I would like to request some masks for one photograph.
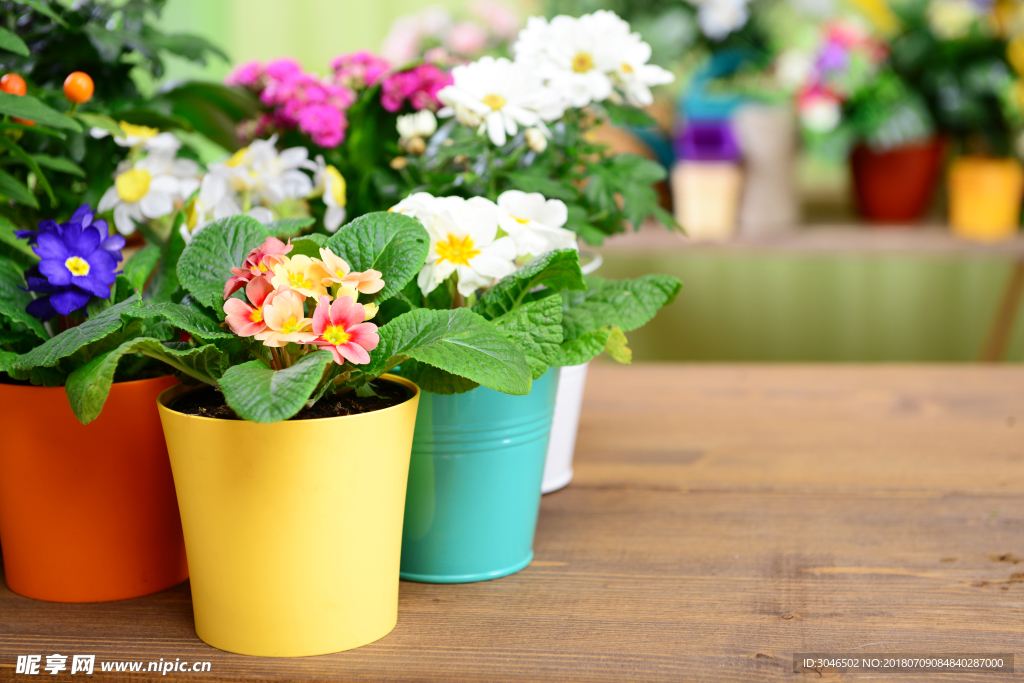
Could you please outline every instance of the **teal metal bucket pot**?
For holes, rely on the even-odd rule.
[[[520,571],[532,562],[534,537],[541,496],[541,486],[559,376],[557,367],[533,382],[530,395],[511,396],[481,387],[459,395],[439,395],[422,392],[414,433],[404,521],[400,577],[405,580],[433,583],[463,583],[494,579]]]

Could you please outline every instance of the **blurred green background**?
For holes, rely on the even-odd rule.
[[[1013,263],[1007,254],[952,253],[948,254],[870,253],[789,254],[782,251],[720,251],[680,249],[606,249],[602,276],[631,277],[648,272],[669,273],[683,280],[685,288],[677,301],[648,326],[629,335],[636,360],[766,361],[972,361],[978,359]],[[432,6],[444,6],[456,13],[465,10],[466,0],[375,0],[368,2],[324,0],[169,0],[161,23],[166,30],[200,33],[221,46],[236,61],[292,56],[314,71],[324,71],[334,55],[358,49],[377,49],[394,18]],[[169,59],[168,78],[200,77],[221,79],[230,65],[216,62],[201,70]],[[1024,319],[1017,319],[1005,357],[1015,362],[1024,358]],[[513,3],[526,16],[543,10],[542,2]]]

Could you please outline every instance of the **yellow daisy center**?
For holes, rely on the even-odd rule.
[[[152,177],[147,170],[139,168],[134,168],[116,177],[115,185],[118,195],[124,202],[131,203],[138,202],[147,194]]]
[[[593,58],[589,53],[583,52],[579,52],[572,58],[572,68],[575,73],[585,73],[591,70],[595,64]]]
[[[147,140],[157,135],[160,131],[155,128],[139,125],[130,124],[124,121],[120,121],[119,126],[124,133],[125,137],[135,137],[143,140]]]
[[[72,256],[65,260],[65,265],[73,276],[86,276],[90,271],[90,264],[82,258],[77,256]]]
[[[298,332],[302,330],[302,326],[298,320],[292,315],[284,324],[282,327],[281,332],[285,334],[293,333]]]
[[[328,184],[332,198],[337,206],[342,207],[346,206],[346,182],[336,167],[329,165],[324,169],[328,179]]]
[[[630,74],[634,73],[634,69],[630,64],[626,63],[621,63],[621,71],[625,74]]]
[[[474,243],[471,237],[467,235],[461,239],[449,233],[446,240],[436,244],[436,249],[440,260],[446,260],[457,265],[469,266],[469,260],[480,254],[480,250],[474,248]]]
[[[351,338],[351,334],[347,333],[344,326],[339,325],[327,327],[322,335],[323,339],[333,345],[338,345],[348,343]]]
[[[485,96],[481,99],[482,102],[493,110],[500,110],[506,103],[506,98],[500,95],[491,93]]]

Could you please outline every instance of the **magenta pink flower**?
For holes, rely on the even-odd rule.
[[[226,300],[223,309],[226,315],[226,322],[231,330],[236,334],[243,337],[251,337],[266,329],[263,307],[271,302],[276,293],[274,287],[264,276],[253,278],[246,286],[245,291],[249,304],[237,298],[230,298]]]
[[[338,82],[350,88],[359,89],[372,86],[382,80],[391,67],[390,63],[384,58],[365,50],[356,52],[340,55],[331,62],[331,67]]]
[[[313,315],[313,332],[318,336],[312,343],[331,351],[337,364],[341,365],[347,360],[355,364],[365,364],[370,362],[369,352],[376,348],[379,343],[376,324],[364,322],[366,315],[365,308],[348,296],[341,296],[331,304],[329,296],[321,296]]]
[[[243,287],[254,278],[269,273],[273,273],[273,266],[282,262],[281,257],[292,251],[293,245],[284,243],[274,237],[268,237],[263,244],[253,249],[246,258],[241,267],[231,268],[232,276],[225,284],[224,293],[224,299]]]
[[[382,105],[388,112],[398,112],[406,100],[416,110],[428,109],[435,110],[441,107],[436,95],[442,88],[453,83],[451,74],[432,64],[421,64],[410,70],[394,74],[386,79],[382,85],[381,100]]]
[[[280,58],[267,64],[266,71],[269,78],[276,80],[283,80],[294,74],[300,73],[302,70],[301,65],[295,60],[291,58]]]
[[[311,104],[300,110],[298,114],[298,126],[300,130],[310,136],[314,143],[322,147],[329,148],[334,147],[341,143],[344,138],[344,132],[348,122],[342,112],[335,108],[325,104]]]
[[[266,75],[266,71],[259,61],[254,60],[236,66],[228,75],[224,81],[226,85],[243,87],[259,91],[262,87],[262,82]]]

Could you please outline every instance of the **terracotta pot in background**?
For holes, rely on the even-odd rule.
[[[851,163],[856,204],[859,214],[869,221],[890,223],[915,222],[923,218],[938,184],[945,146],[940,138],[903,146],[884,152],[875,152],[862,145],[855,148],[851,156]]]
[[[980,241],[996,241],[1013,237],[1019,230],[1022,197],[1024,193],[1024,170],[1018,160],[975,157],[961,157],[954,160],[950,166],[948,178],[949,206],[949,220],[951,229],[957,236]]]
[[[156,397],[176,381],[169,376],[114,384],[101,416],[84,426],[74,416],[63,388],[0,384],[0,429],[4,442],[0,452],[0,533],[7,587],[25,597],[58,602],[97,602],[137,597],[170,588],[188,578],[185,551],[170,465],[157,411]]]

